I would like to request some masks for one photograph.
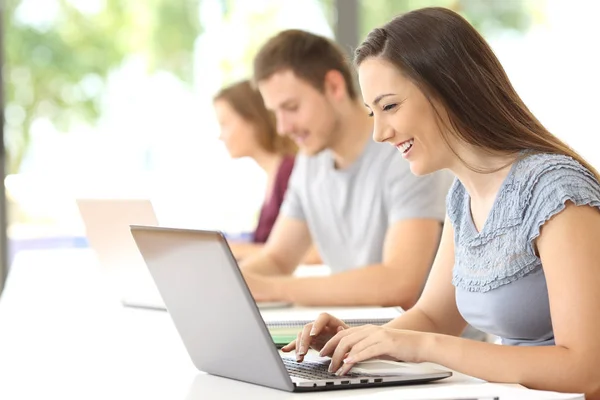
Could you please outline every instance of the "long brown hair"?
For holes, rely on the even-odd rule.
[[[576,160],[596,176],[600,180],[599,173],[576,152],[546,129],[527,107],[514,89],[498,59],[482,36],[459,14],[444,8],[424,8],[398,16],[382,27],[372,30],[363,43],[356,49],[354,62],[357,67],[368,57],[379,57],[393,64],[425,94],[436,112],[438,112],[431,99],[436,99],[444,106],[455,134],[465,142],[491,152],[515,154],[525,150],[541,153],[549,153],[566,155]],[[480,170],[473,166],[466,166],[477,172],[494,172]],[[443,129],[442,135],[448,144],[447,133]]]
[[[261,95],[251,84],[248,80],[244,80],[226,87],[219,91],[213,99],[213,101],[222,100],[227,102],[233,109],[237,113],[247,121],[254,125],[257,136],[257,140],[262,148],[268,152],[286,155],[293,155],[297,153],[297,148],[295,144],[290,138],[282,136],[277,133],[275,118],[273,114],[267,110]]]

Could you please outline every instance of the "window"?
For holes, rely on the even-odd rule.
[[[14,252],[21,248],[62,243],[78,243],[84,231],[74,201],[78,197],[151,197],[162,223],[237,231],[253,230],[264,193],[265,178],[250,160],[231,161],[220,142],[211,97],[221,86],[249,76],[253,55],[266,39],[284,28],[299,28],[332,37],[333,33],[325,14],[326,8],[320,1],[283,2],[276,0],[152,0],[125,0],[108,2],[97,0],[6,0],[6,140],[10,158],[6,185],[10,211],[9,234]]]

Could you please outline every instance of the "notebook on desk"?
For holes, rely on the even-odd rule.
[[[220,232],[141,226],[131,226],[131,232],[138,247],[169,311],[170,316],[192,361],[198,370],[211,374],[291,392],[311,391],[422,383],[441,379],[451,376],[451,372],[429,367],[380,360],[356,365],[356,371],[341,377],[328,372],[328,360],[307,360],[299,364],[293,357],[283,357],[274,346],[271,336],[224,236]]]

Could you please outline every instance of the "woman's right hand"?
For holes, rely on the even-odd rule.
[[[340,331],[349,328],[344,322],[326,313],[322,313],[315,321],[304,326],[301,332],[298,333],[297,339],[282,348],[282,352],[290,352],[296,349],[296,360],[299,362],[303,361],[304,357],[310,348],[320,351],[327,342]]]

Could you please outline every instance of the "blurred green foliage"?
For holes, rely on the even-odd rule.
[[[97,9],[83,9],[80,2],[72,0],[4,0],[5,64],[3,70],[5,89],[5,115],[6,119],[5,140],[7,151],[7,173],[17,173],[31,141],[31,125],[37,119],[46,119],[63,132],[77,123],[95,124],[101,112],[101,96],[109,73],[121,65],[127,57],[135,56],[144,58],[151,71],[166,70],[186,81],[191,81],[192,53],[194,42],[201,30],[198,21],[199,0],[99,0]]]
[[[82,9],[81,4],[93,4],[93,1],[81,2],[77,0],[4,0],[5,58],[3,77],[5,84],[5,140],[7,151],[7,173],[18,173],[31,141],[31,128],[34,121],[45,119],[62,132],[78,124],[95,124],[102,111],[102,97],[108,76],[129,57],[142,57],[150,71],[164,70],[173,73],[185,82],[192,82],[193,46],[201,30],[198,14],[201,0],[98,0],[96,9]],[[397,14],[425,6],[445,6],[460,12],[486,35],[508,30],[521,32],[527,29],[534,15],[532,11],[544,0],[359,0],[360,37],[364,38],[371,29],[388,21]],[[240,76],[256,50],[270,31],[269,20],[275,11],[267,10],[264,15],[249,16],[243,20],[252,28],[248,34],[248,48],[241,58],[223,60],[221,66],[225,75]],[[333,26],[335,22],[335,0],[319,0],[326,17]],[[239,0],[220,0],[226,21]]]

